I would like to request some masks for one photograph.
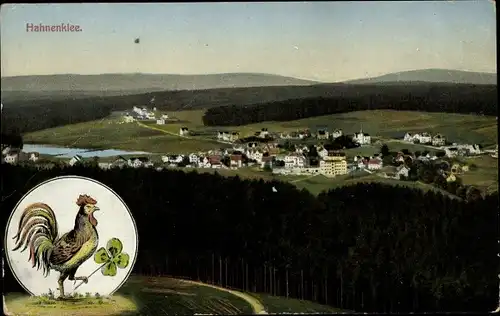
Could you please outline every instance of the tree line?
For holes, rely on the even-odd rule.
[[[44,180],[63,175],[77,175],[89,177],[108,185],[122,197],[131,210],[137,224],[140,241],[138,256],[133,273],[152,276],[168,275],[198,280],[236,289],[315,301],[350,310],[378,312],[436,311],[482,311],[494,309],[498,298],[497,223],[498,193],[468,202],[449,198],[437,193],[381,184],[365,183],[334,189],[315,196],[288,183],[276,181],[252,180],[182,171],[126,168],[106,170],[81,166],[40,170],[26,166],[2,165],[1,189],[3,223],[7,222],[10,211],[26,192]],[[5,269],[5,291],[22,291],[9,269]]]
[[[236,126],[268,121],[291,121],[311,117],[357,111],[386,109],[408,111],[438,112],[489,115],[497,116],[497,85],[445,85],[432,87],[428,89],[420,89],[405,91],[396,86],[391,90],[389,86],[377,92],[355,95],[339,95],[331,97],[317,97],[294,99],[244,106],[238,104],[209,108],[203,116],[203,123],[208,126]]]

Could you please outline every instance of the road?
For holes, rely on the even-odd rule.
[[[304,178],[291,181],[288,182],[292,183],[295,183],[310,179],[314,177],[321,175],[319,174],[313,174],[315,175],[308,176]]]
[[[148,125],[138,121],[136,121],[139,126],[157,131],[159,131],[169,135],[176,136],[182,138],[196,140],[203,140],[207,141],[233,145],[233,143],[225,141],[214,139],[202,137],[197,137],[195,138],[183,135],[179,135],[178,133],[171,132],[163,129]]]
[[[252,296],[248,294],[233,290],[209,284],[188,280],[182,280],[180,281],[199,286],[204,286],[213,288],[222,291],[229,293],[238,297],[246,301],[252,308],[254,314],[267,314],[267,312],[261,302]]]

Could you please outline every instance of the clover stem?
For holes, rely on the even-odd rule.
[[[108,263],[109,262],[106,262],[100,266],[90,274],[87,278],[88,279],[93,275],[100,269]],[[83,280],[78,286],[74,288],[73,292],[77,290],[81,285],[85,283]]]

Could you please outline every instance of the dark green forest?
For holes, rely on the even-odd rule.
[[[378,312],[439,311],[489,311],[495,309],[498,298],[497,218],[498,210],[498,193],[466,202],[436,193],[372,183],[343,187],[314,196],[305,190],[300,191],[292,184],[275,181],[269,182],[178,171],[145,169],[118,169],[104,170],[82,166],[39,170],[26,166],[12,166],[3,164],[1,182],[3,224],[7,221],[10,211],[26,192],[38,184],[55,176],[76,175],[91,177],[113,188],[124,200],[131,210],[138,226],[140,241],[138,258],[133,273],[153,276],[166,275],[195,279],[245,291],[259,292],[311,300],[350,310]],[[5,269],[5,291],[21,291],[9,269]]]
[[[9,99],[4,102],[1,128],[3,132],[12,131],[24,133],[75,123],[97,120],[110,115],[114,111],[130,110],[133,106],[153,106],[165,111],[197,109],[210,109],[205,116],[205,125],[232,125],[245,124],[266,120],[294,120],[300,118],[349,111],[385,108],[462,113],[482,113],[486,115],[496,115],[497,101],[497,85],[480,85],[420,83],[394,84],[387,83],[383,85],[368,85],[330,84],[303,86],[236,88],[153,92],[133,95],[89,97],[80,95],[64,97],[60,95],[39,97],[35,100],[25,98]],[[149,103],[154,96],[154,104]]]
[[[496,86],[449,85],[449,86],[432,87],[427,90],[418,90],[406,91],[396,86],[392,90],[387,87],[376,93],[352,95],[348,96],[344,95],[329,97],[318,97],[294,99],[246,106],[236,105],[208,108],[203,117],[204,126],[236,126],[268,121],[289,121],[318,116],[356,111],[386,109],[406,111],[436,112],[491,115],[496,116],[498,103]]]

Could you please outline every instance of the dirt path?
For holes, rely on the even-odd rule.
[[[199,286],[204,286],[213,288],[222,291],[229,293],[238,297],[246,301],[252,308],[254,314],[267,314],[267,313],[264,307],[259,300],[247,294],[237,291],[224,288],[209,284],[188,280],[182,280],[180,281]]]
[[[229,144],[233,145],[233,143],[214,139],[199,137],[195,138],[183,135],[180,135],[177,133],[172,132],[152,126],[147,125],[141,122],[137,121],[137,124],[142,127],[150,129],[157,131],[162,132],[169,135],[176,136],[182,138],[196,140],[203,140],[211,142],[215,142],[225,144]]]
[[[292,183],[295,183],[307,180],[320,175],[321,174],[313,174],[315,175],[308,176],[304,178],[291,181],[288,182]]]

